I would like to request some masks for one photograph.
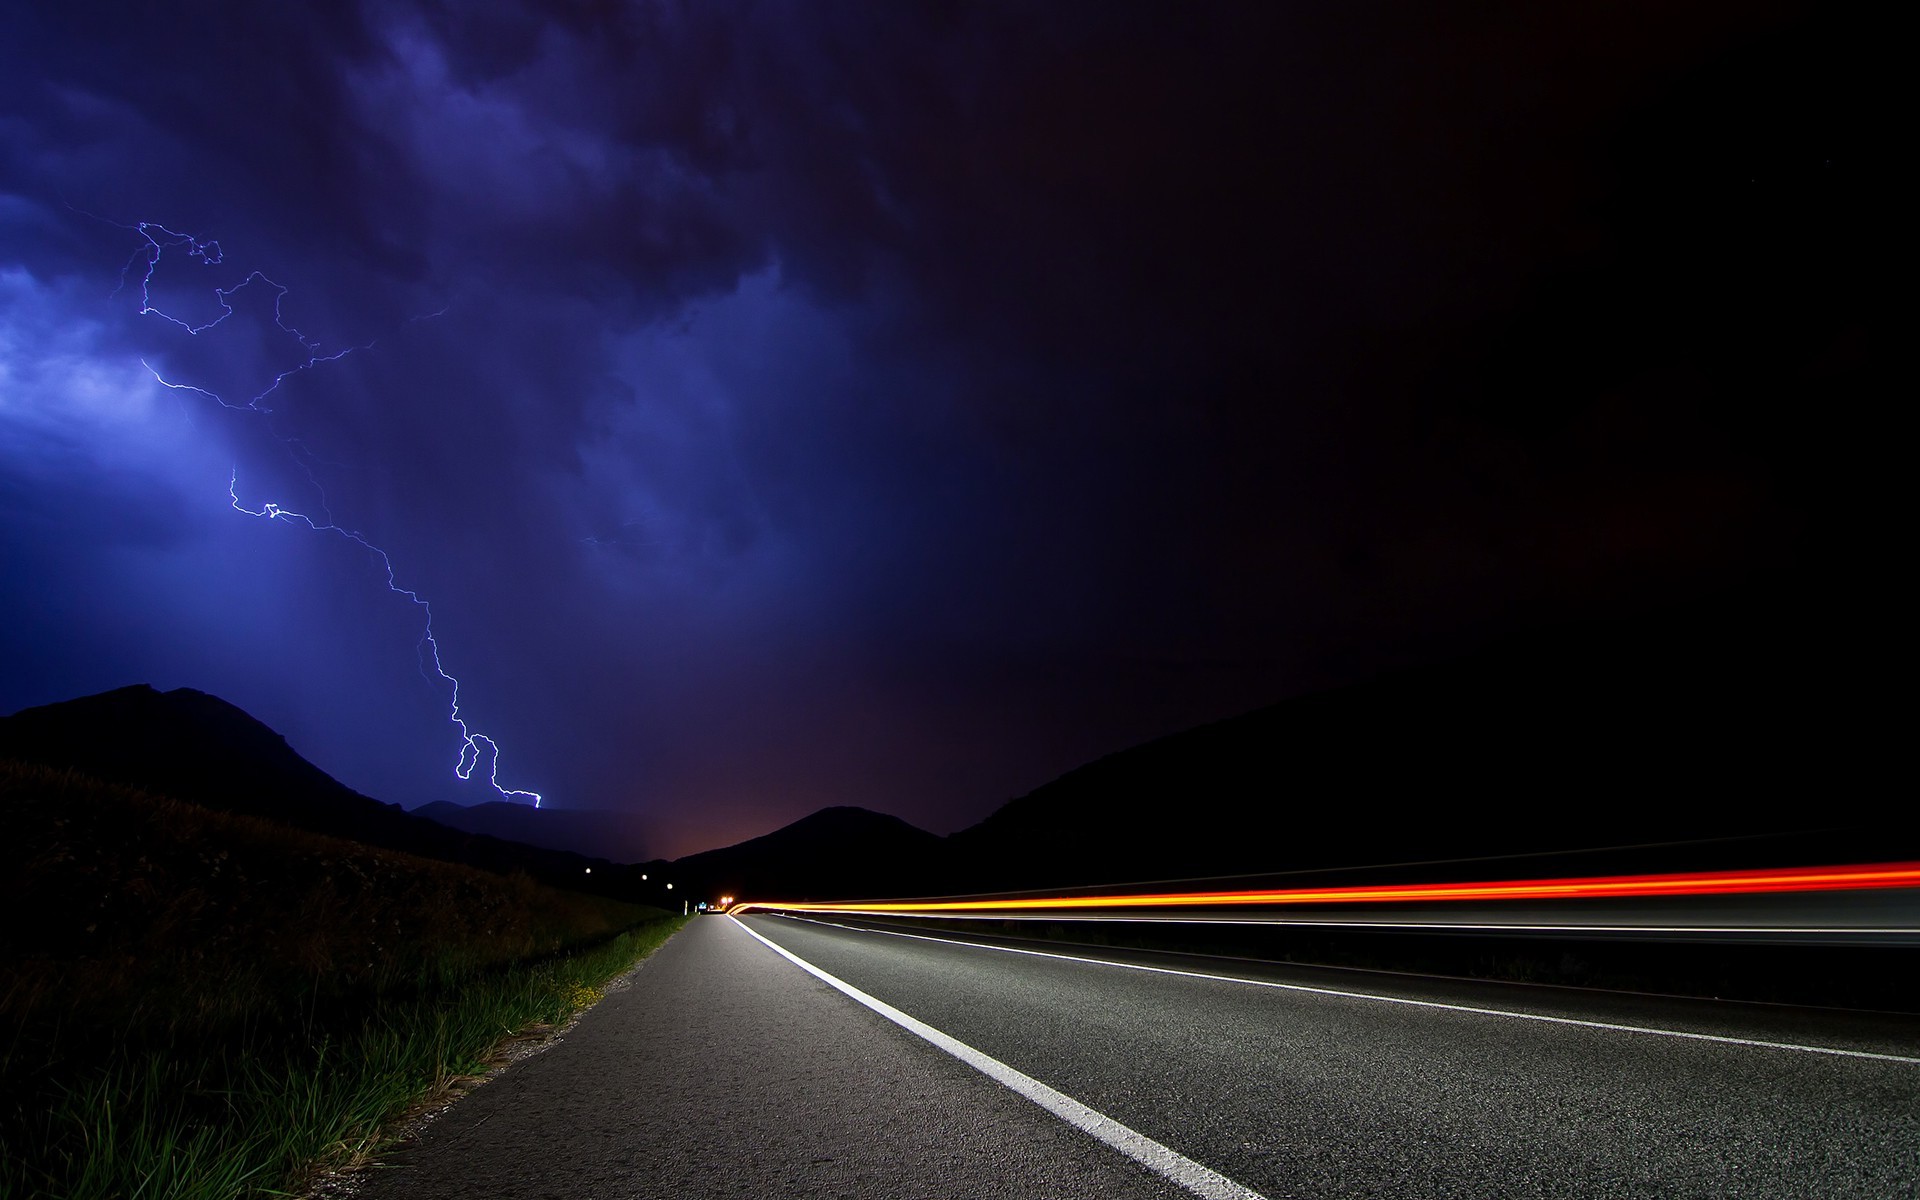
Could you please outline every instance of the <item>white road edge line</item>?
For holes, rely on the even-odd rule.
[[[973,942],[898,931],[868,929],[802,916],[790,916],[786,918],[856,932],[928,941],[944,945],[1040,957],[1153,973],[1297,992],[1580,1027],[1768,1049],[1920,1065],[1920,1058],[1888,1053],[1781,1042],[1623,1024],[1473,1006],[1192,971]]]
[[[1267,1200],[1264,1196],[1196,1162],[969,1045],[893,1007],[817,967],[755,931],[728,914],[735,925],[794,964],[883,1017],[950,1054],[1079,1129],[1204,1200]]]

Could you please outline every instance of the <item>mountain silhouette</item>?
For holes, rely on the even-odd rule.
[[[294,751],[282,736],[231,703],[187,687],[161,692],[147,685],[136,685],[77,699],[25,710],[0,719],[0,756],[66,769],[212,808],[275,820],[305,830],[501,872],[524,871],[539,880],[568,888],[627,897],[626,880],[604,859],[531,846],[456,830],[363,795],[343,785]]]
[[[1553,854],[1570,864],[1569,852],[1627,845],[1636,850],[1581,860],[1660,870],[1747,864],[1756,854],[1807,863],[1809,856],[1872,858],[1920,850],[1912,809],[1878,805],[1875,760],[1885,756],[1887,716],[1855,681],[1855,666],[1789,634],[1779,620],[1709,608],[1599,626],[1565,627],[1510,641],[1468,659],[1388,675],[1369,683],[1297,698],[1108,755],[1018,798],[948,840],[955,869],[975,887],[1020,888],[1270,873],[1521,854]]]
[[[1920,826],[1909,803],[1889,803],[1884,782],[1901,730],[1864,675],[1858,643],[1840,651],[1802,611],[1785,602],[1768,607],[1703,605],[1628,621],[1553,629],[1510,640],[1469,657],[1293,699],[1148,742],[1089,763],[1007,803],[978,824],[943,839],[889,815],[832,806],[758,838],[681,858],[618,864],[577,850],[635,858],[645,850],[640,818],[493,803],[471,807],[435,803],[412,815],[352,791],[295,753],[282,737],[234,706],[198,691],[131,687],[0,718],[0,753],[326,833],[659,905],[734,897],[787,900],[873,898],[1387,867],[1398,877],[1513,871],[1512,862],[1477,867],[1469,860],[1526,854],[1532,871],[1655,870],[1920,857]]]
[[[53,766],[70,767],[101,778],[155,792],[191,798],[210,807],[286,819],[296,824],[373,818],[375,811],[391,808],[347,788],[295,752],[279,734],[227,701],[186,687],[162,693],[144,684],[27,710],[0,719],[0,754]]]
[[[951,883],[944,839],[893,816],[853,806],[826,807],[770,833],[747,841],[651,866],[705,895],[820,900],[927,894],[944,889]]]

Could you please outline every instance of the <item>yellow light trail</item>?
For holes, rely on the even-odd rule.
[[[834,903],[758,901],[736,903],[731,910],[740,915],[755,909],[799,912],[924,913],[1265,907],[1269,906],[1398,902],[1629,898],[1844,891],[1920,887],[1920,861],[1794,868],[1454,883],[1059,896],[1038,898],[883,901]]]

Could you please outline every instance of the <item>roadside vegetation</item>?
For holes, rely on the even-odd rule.
[[[10,858],[0,884],[0,1197],[214,1198],[294,1193],[315,1169],[349,1164],[369,1154],[409,1108],[486,1070],[505,1040],[564,1022],[684,922],[661,911],[289,829],[57,771],[0,760],[0,840]]]

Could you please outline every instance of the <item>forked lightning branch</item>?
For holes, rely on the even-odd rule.
[[[287,321],[283,308],[290,289],[255,270],[232,286],[212,289],[219,313],[199,324],[156,307],[152,295],[154,275],[168,254],[183,256],[208,267],[221,265],[225,258],[218,240],[203,240],[146,221],[131,227],[145,243],[134,252],[122,274],[122,289],[138,267],[139,315],[163,320],[188,336],[200,337],[215,330],[234,315],[233,298],[247,288],[262,287],[273,292],[273,323],[299,347],[297,359],[242,401],[232,400],[213,389],[167,378],[143,359],[142,364],[163,387],[200,396],[226,409],[257,414],[263,422],[273,415],[266,402],[290,377],[373,347],[372,342],[331,350]],[[422,675],[443,683],[449,690],[449,718],[461,739],[454,774],[461,780],[471,779],[483,760],[487,763],[486,781],[504,798],[541,804],[541,794],[529,790],[509,788],[498,782],[500,748],[492,738],[473,729],[461,712],[460,680],[446,668],[434,630],[431,604],[417,591],[401,585],[390,554],[359,532],[336,524],[322,499],[319,517],[267,501],[243,502],[237,465],[230,476],[228,492],[233,510],[250,516],[297,525],[316,533],[336,535],[357,545],[372,555],[387,588],[421,610],[422,626],[418,657]],[[275,433],[279,441],[293,451],[296,439]],[[309,464],[295,456],[319,490]]]

